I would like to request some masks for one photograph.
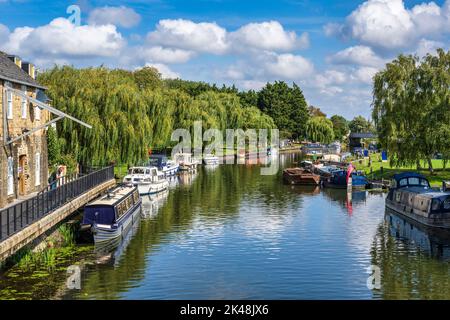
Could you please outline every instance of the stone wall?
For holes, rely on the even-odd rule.
[[[19,198],[19,158],[24,155],[25,163],[24,169],[25,179],[25,195],[42,190],[47,186],[48,172],[48,157],[46,129],[42,129],[24,138],[4,147],[3,128],[3,87],[4,83],[0,81],[0,118],[1,122],[0,131],[0,141],[1,145],[0,154],[0,208]],[[36,107],[31,104],[27,106],[25,119],[22,116],[22,98],[18,96],[13,95],[13,119],[8,119],[8,127],[9,135],[13,137],[19,136],[25,128],[29,130],[47,122],[50,118],[50,113],[45,110],[40,110],[40,119],[36,118],[37,112]],[[14,162],[14,195],[8,195],[7,192],[8,187],[7,183],[8,165],[6,159],[12,155]],[[40,153],[40,184],[36,186],[35,161],[35,157],[36,153]],[[36,93],[33,88],[27,87],[27,94],[32,97],[36,98]],[[21,85],[17,84],[13,84],[14,89],[21,90]]]

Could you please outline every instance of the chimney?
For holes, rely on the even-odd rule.
[[[9,55],[8,58],[12,61],[20,68],[22,68],[22,62],[20,57],[12,55]]]
[[[36,78],[36,71],[35,66],[31,63],[27,62],[23,62],[22,65],[22,69],[29,75],[34,79]]]

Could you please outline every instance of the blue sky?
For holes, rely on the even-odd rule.
[[[359,114],[369,117],[371,108],[371,77],[387,63],[401,53],[424,55],[441,47],[448,49],[450,24],[450,0],[429,2],[393,0],[341,1],[284,0],[274,1],[203,0],[97,1],[90,0],[72,1],[54,1],[0,0],[0,49],[33,62],[43,69],[59,64],[70,64],[81,67],[102,65],[131,69],[151,65],[157,67],[164,76],[218,83],[234,84],[243,89],[259,89],[268,81],[282,80],[299,83],[309,103],[319,107],[329,115],[341,114],[350,119]],[[81,25],[75,25],[66,10],[73,3],[81,9]]]

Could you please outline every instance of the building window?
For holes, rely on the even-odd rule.
[[[36,153],[35,156],[35,186],[39,186],[41,183],[40,179],[41,175],[40,176],[41,166],[40,157],[40,153]]]
[[[8,157],[7,162],[8,167],[7,176],[7,195],[12,195],[14,192],[14,184],[13,165],[13,159],[12,157]]]
[[[26,100],[23,96],[22,99],[22,106],[21,110],[22,118],[25,119],[27,118],[27,98]],[[27,94],[27,90],[26,86],[23,85],[22,87],[22,91],[25,93],[23,94]]]
[[[13,119],[13,95],[11,91],[7,91],[7,119]]]
[[[41,116],[41,109],[37,106],[35,106],[34,109],[35,116],[35,120],[40,120]]]

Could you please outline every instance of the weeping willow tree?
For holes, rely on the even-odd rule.
[[[428,55],[421,60],[417,57],[400,55],[397,59],[386,65],[385,69],[379,72],[375,77],[373,95],[373,116],[377,129],[380,142],[390,153],[391,165],[401,166],[416,164],[419,168],[421,160],[426,159],[431,173],[433,169],[431,158],[437,153],[441,153],[445,161],[449,159],[450,151],[450,53],[440,49],[436,55]]]
[[[192,95],[185,90],[168,86],[162,81],[158,80],[159,75],[155,69],[148,69],[132,72],[124,70],[110,70],[105,67],[81,69],[65,66],[56,67],[41,74],[39,81],[48,88],[47,94],[52,101],[53,106],[91,125],[93,129],[87,129],[69,120],[64,120],[57,123],[57,134],[61,143],[61,154],[70,154],[78,161],[84,164],[103,165],[113,161],[120,163],[135,163],[146,159],[149,148],[164,148],[173,146],[176,142],[170,141],[172,131],[181,128],[192,130],[195,121],[202,121],[204,129],[215,128],[220,130],[242,128],[267,129],[276,128],[273,119],[255,107],[241,105],[239,96],[234,92],[211,90]]]
[[[334,139],[333,123],[328,119],[324,117],[313,117],[307,121],[306,126],[306,133],[309,140],[313,141],[327,144],[331,143]]]

